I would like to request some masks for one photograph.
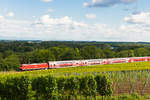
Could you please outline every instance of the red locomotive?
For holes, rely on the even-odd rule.
[[[109,64],[124,63],[139,62],[150,61],[150,57],[132,57],[130,58],[120,58],[104,59],[96,59],[82,60],[78,60],[62,61],[51,61],[47,63],[43,63],[27,64],[22,64],[21,69],[22,70],[31,70],[44,69],[57,68],[72,67],[84,66],[97,65]]]

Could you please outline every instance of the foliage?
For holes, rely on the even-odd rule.
[[[5,79],[3,83],[2,80],[0,84],[1,86],[0,96],[3,98],[7,98],[9,100],[27,100],[28,98],[27,99],[28,95],[28,90],[29,92],[28,87],[30,82],[29,81],[28,77],[24,76],[19,76],[15,77],[7,77],[6,81]]]
[[[65,96],[69,97],[72,96],[76,97],[77,100],[77,96],[81,93],[85,96],[96,96],[97,92],[97,86],[95,78],[93,75],[84,76],[80,76],[62,77],[55,77],[48,74],[43,76],[29,76],[31,75],[24,76],[23,74],[20,74],[16,75],[0,76],[0,97],[7,100],[27,100],[32,98],[48,100],[56,100],[61,99]],[[105,87],[105,85],[101,86],[101,87]],[[109,90],[104,89],[107,91]],[[105,77],[100,77],[103,78]],[[101,80],[103,80],[102,78]],[[31,89],[30,87],[31,85]],[[6,78],[3,78],[4,77]]]
[[[57,93],[57,86],[56,79],[54,77],[48,76],[45,77],[41,76],[42,77],[35,78],[32,82],[32,87],[33,91],[37,92],[36,93],[36,97],[39,98],[41,97],[45,99],[50,99],[48,98],[55,99],[56,100],[57,98],[56,99]]]
[[[96,82],[93,76],[89,75],[90,76],[86,76],[82,78],[81,77],[80,86],[80,90],[81,92],[85,97],[90,96],[96,96],[96,89],[97,87]]]
[[[0,41],[0,71],[18,70],[18,67],[22,64],[41,63],[51,61],[71,60],[90,59],[104,58],[125,57],[129,57],[149,56],[150,54],[149,52],[150,50],[149,44],[143,43],[121,43],[117,42],[117,43],[113,42],[107,43],[103,42],[99,42],[91,41],[93,42],[84,41],[86,42],[78,41]]]
[[[6,71],[13,70],[18,70],[20,66],[20,64],[19,59],[17,55],[11,55],[9,56],[4,59],[0,60],[0,70]]]
[[[112,94],[111,82],[109,82],[108,78],[105,76],[101,75],[97,75],[95,78],[97,85],[97,92],[102,96],[111,96]]]

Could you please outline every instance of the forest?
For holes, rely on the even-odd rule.
[[[150,56],[150,43],[134,42],[106,42],[86,41],[32,41],[28,40],[26,41],[0,41],[0,71],[6,71],[19,70],[20,65],[23,64],[40,63],[44,63],[50,61],[73,60],[86,59],[92,59],[111,58],[130,57],[137,57]]]

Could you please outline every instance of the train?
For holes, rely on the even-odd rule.
[[[95,65],[101,65],[110,64],[125,63],[140,62],[145,62],[150,61],[150,57],[131,57],[129,58],[117,58],[101,59],[95,59],[79,60],[74,60],[58,61],[50,61],[46,63],[42,63],[26,64],[22,64],[20,68],[22,71],[35,70],[48,69],[59,68],[74,67],[88,66]]]

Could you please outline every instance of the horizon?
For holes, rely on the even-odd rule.
[[[40,42],[86,42],[93,43],[91,42],[104,43],[150,43],[150,42],[138,41],[96,41],[92,40],[94,41],[90,40],[91,41],[85,40],[10,40],[4,39],[0,39],[0,43],[2,41],[16,41],[23,42],[21,41],[29,42],[30,41],[37,42],[35,41]]]

